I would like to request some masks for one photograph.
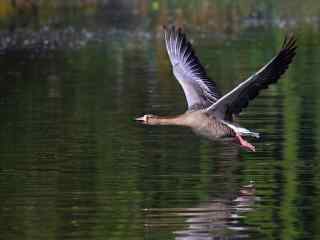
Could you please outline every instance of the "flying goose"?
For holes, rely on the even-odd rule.
[[[210,80],[204,68],[201,64],[185,34],[180,27],[176,29],[173,25],[171,28],[164,27],[164,36],[168,55],[172,65],[173,73],[183,89],[187,101],[188,109],[184,114],[176,116],[167,117],[148,114],[135,119],[149,125],[178,125],[190,127],[201,134],[216,138],[225,137],[232,137],[242,147],[248,150],[255,151],[255,147],[244,139],[243,136],[248,136],[259,137],[259,134],[242,127],[233,121],[236,116],[259,94],[260,90],[267,88],[271,84],[275,83],[288,68],[296,53],[296,40],[293,35],[285,37],[282,47],[276,56],[271,59],[267,64],[236,87],[224,95],[222,95],[214,81]]]

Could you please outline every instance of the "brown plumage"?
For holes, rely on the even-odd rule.
[[[167,52],[172,65],[173,71],[185,94],[188,105],[188,110],[183,114],[173,117],[162,117],[148,114],[136,119],[146,124],[155,125],[180,125],[190,127],[196,132],[211,138],[232,137],[243,147],[250,150],[255,151],[254,146],[244,140],[241,136],[248,136],[259,137],[258,134],[241,127],[232,121],[234,115],[238,115],[242,110],[248,106],[249,102],[257,96],[261,90],[276,82],[288,68],[296,53],[296,41],[293,36],[285,37],[282,47],[278,54],[273,58],[262,68],[225,95],[221,95],[216,83],[210,80],[204,68],[201,64],[192,47],[182,30],[174,27],[168,28],[164,27],[164,32]]]

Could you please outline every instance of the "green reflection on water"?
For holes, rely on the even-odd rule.
[[[245,218],[238,225],[252,228],[247,239],[317,239],[318,229],[317,207],[319,202],[318,151],[318,100],[317,61],[319,54],[317,29],[309,27],[302,32],[297,31],[300,49],[293,66],[279,84],[265,91],[248,109],[241,118],[241,123],[246,127],[256,129],[264,135],[261,141],[256,143],[258,152],[253,155],[219,142],[213,143],[194,135],[191,131],[182,128],[150,127],[137,125],[132,119],[138,115],[148,112],[164,114],[182,112],[185,107],[182,91],[172,76],[162,40],[151,34],[151,38],[137,37],[126,38],[132,34],[112,36],[101,43],[91,43],[78,50],[68,48],[50,52],[46,55],[30,57],[26,51],[0,57],[2,67],[0,107],[1,114],[0,153],[1,232],[4,239],[30,238],[35,239],[173,239],[176,231],[187,229],[188,217],[178,219],[175,225],[159,228],[147,227],[145,208],[190,208],[201,207],[213,200],[231,200],[236,196],[240,186],[254,180],[261,200],[251,211],[243,214]],[[200,36],[190,31],[196,50],[213,79],[217,80],[223,90],[229,89],[271,58],[280,45],[284,34],[277,28],[241,28],[241,23],[233,25],[235,34],[215,38],[209,35]],[[194,11],[193,7],[216,6],[220,9],[239,9],[239,16],[247,14],[253,3],[235,4],[228,1],[192,1],[191,5],[178,1],[159,4],[159,9],[153,7],[152,11],[166,11],[181,4],[186,10],[183,15]],[[264,5],[273,9],[272,15],[276,15],[287,8],[278,9],[278,5],[287,4],[270,1]],[[191,17],[190,23],[204,23],[210,16],[198,19],[206,10],[202,10]],[[222,11],[213,21],[224,21],[228,14]],[[159,15],[159,20],[153,20],[156,27],[166,19]],[[221,236],[227,236],[226,226],[222,224]]]

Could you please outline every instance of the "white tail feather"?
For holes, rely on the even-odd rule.
[[[260,134],[255,132],[253,132],[247,129],[242,127],[236,126],[228,122],[224,121],[221,121],[225,124],[237,133],[238,133],[242,136],[249,136],[257,138],[260,138]]]

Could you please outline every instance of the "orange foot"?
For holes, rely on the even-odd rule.
[[[244,139],[245,138],[242,138],[240,134],[237,133],[235,137],[237,143],[239,143],[241,147],[242,147],[247,150],[254,152],[255,152],[255,147]]]

